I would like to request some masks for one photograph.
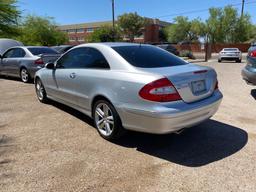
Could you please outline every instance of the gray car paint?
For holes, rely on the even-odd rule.
[[[44,64],[39,65],[34,63],[36,60],[42,58],[44,62],[45,63],[49,62],[53,62],[57,59],[59,58],[60,54],[46,55],[34,55],[27,49],[30,47],[40,47],[38,46],[31,46],[27,47],[23,46],[17,46],[7,49],[3,55],[10,50],[16,48],[21,49],[26,52],[24,57],[10,58],[1,58],[0,65],[0,74],[17,77],[20,77],[20,72],[21,68],[26,68],[28,71],[31,78],[33,78],[35,73],[35,72],[44,67]]]

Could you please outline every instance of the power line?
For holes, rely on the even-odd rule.
[[[190,11],[178,13],[171,14],[159,16],[156,18],[171,17],[183,15],[191,14],[196,13],[209,11],[209,8],[205,9],[203,9]],[[231,4],[230,6],[234,7],[241,6],[243,3],[236,3],[238,4]],[[246,4],[251,4],[256,3],[256,1],[246,1],[248,2],[244,2],[245,5]],[[216,7],[219,8],[223,8],[221,7]]]

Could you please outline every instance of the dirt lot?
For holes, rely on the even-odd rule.
[[[91,120],[84,115],[60,104],[54,103],[47,105],[41,104],[36,100],[33,84],[24,84],[16,80],[6,79],[0,79],[0,192],[61,191],[105,191],[153,191],[173,191],[256,191],[256,105],[256,88],[247,85],[241,80],[240,71],[245,64],[208,62],[210,63],[200,65],[209,65],[215,68],[219,76],[219,86],[225,96],[218,112],[212,119],[179,135],[171,135],[159,136],[136,133],[130,133],[120,141],[116,143],[108,142],[99,137],[95,129],[91,126]]]

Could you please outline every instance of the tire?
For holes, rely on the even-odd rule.
[[[218,59],[218,61],[220,64],[222,60],[220,59]]]
[[[94,124],[97,129],[97,130],[101,137],[105,139],[110,141],[119,139],[124,133],[125,132],[122,126],[121,120],[118,114],[113,105],[109,102],[105,100],[99,100],[97,101],[96,101],[93,107],[93,116]]]
[[[37,78],[35,82],[35,89],[38,100],[42,103],[47,103],[48,100],[46,92],[41,80],[38,78]]]
[[[29,83],[31,79],[28,71],[26,68],[21,68],[20,73],[20,77],[22,82],[27,83]]]
[[[235,61],[238,63],[242,63],[240,62],[243,60],[239,59]]]

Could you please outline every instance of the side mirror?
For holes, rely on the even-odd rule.
[[[45,66],[45,68],[50,69],[54,69],[55,67],[54,63],[47,63]]]

